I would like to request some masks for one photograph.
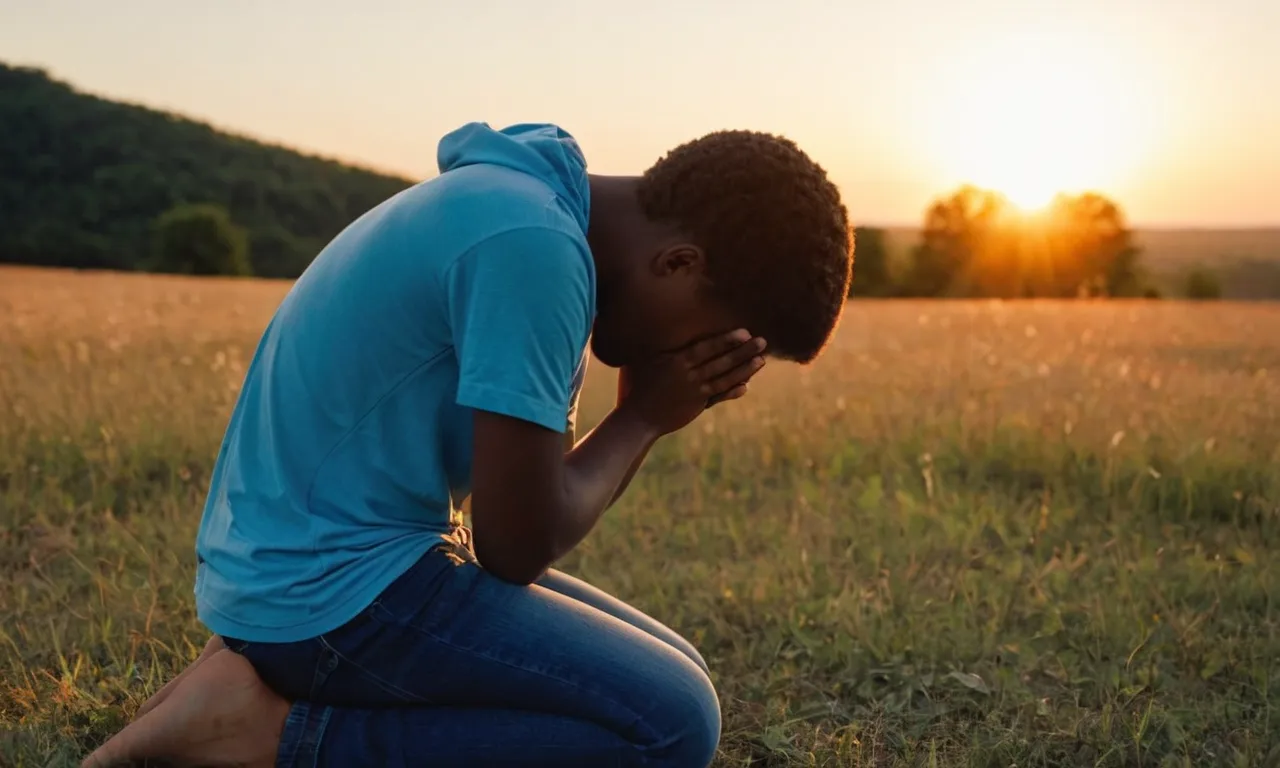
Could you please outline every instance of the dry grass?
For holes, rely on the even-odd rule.
[[[1280,306],[1244,305],[891,302],[852,304],[832,349],[811,368],[771,365],[746,400],[713,412],[660,446],[629,494],[565,567],[637,604],[696,639],[713,667],[726,711],[723,765],[1261,765],[1280,758],[1278,614],[1272,602],[1280,577],[1271,561],[1280,527]],[[112,728],[194,652],[204,637],[191,612],[192,541],[208,472],[257,337],[288,285],[280,282],[187,279],[0,269],[0,579],[0,735],[0,764],[63,765]],[[585,396],[588,421],[607,408],[611,377],[597,365]]]

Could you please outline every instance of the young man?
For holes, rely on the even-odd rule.
[[[123,758],[160,757],[184,765],[307,766],[705,766],[714,758],[721,716],[705,663],[694,647],[659,622],[550,566],[580,542],[626,486],[655,440],[688,424],[708,406],[742,396],[766,355],[806,363],[820,352],[837,324],[849,284],[852,256],[846,211],[823,170],[786,139],[753,132],[717,132],[677,148],[639,177],[590,176],[574,138],[552,125],[522,125],[499,131],[474,123],[445,136],[438,148],[441,174],[388,200],[349,226],[320,254],[283,301],[260,342],[220,451],[198,537],[196,593],[199,618],[215,633],[199,660],[147,702],[134,722],[85,761],[90,766]],[[617,405],[597,428],[575,445],[573,431],[588,342],[598,360],[621,370]],[[475,545],[456,509],[469,493]]]

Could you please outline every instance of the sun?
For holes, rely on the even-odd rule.
[[[1057,193],[1100,189],[1115,184],[1131,163],[1139,120],[1103,56],[1071,39],[1069,31],[1049,28],[1016,34],[958,61],[948,73],[941,113],[934,116],[934,142],[948,177],[999,191],[1020,207],[1030,211],[1047,205]]]

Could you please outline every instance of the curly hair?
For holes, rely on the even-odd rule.
[[[681,227],[705,252],[707,274],[714,294],[747,319],[749,331],[766,339],[772,356],[807,364],[819,355],[836,327],[848,293],[853,261],[853,246],[847,211],[827,173],[789,139],[765,133],[748,131],[718,131],[676,147],[645,172],[637,188],[638,203],[648,219]]]

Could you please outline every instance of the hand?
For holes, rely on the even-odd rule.
[[[766,347],[765,340],[740,330],[696,342],[681,350],[661,355],[645,363],[624,367],[619,374],[618,408],[631,410],[661,434],[675,432],[690,423],[708,407],[743,396],[747,390],[747,382],[766,364],[762,354]]]

